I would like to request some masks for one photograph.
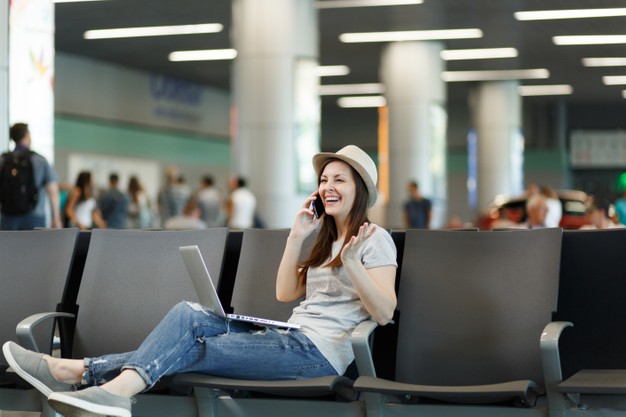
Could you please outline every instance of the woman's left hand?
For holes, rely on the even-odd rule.
[[[376,229],[376,225],[367,223],[367,222],[360,226],[357,236],[352,236],[348,243],[343,247],[341,254],[341,258],[343,263],[356,260],[358,259],[356,257],[359,249],[368,238],[373,234]]]

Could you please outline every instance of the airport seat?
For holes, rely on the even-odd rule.
[[[216,286],[218,286],[224,258],[226,240],[228,231],[225,227],[192,231],[97,230],[92,231],[88,254],[77,298],[78,310],[73,350],[73,356],[77,358],[98,356],[109,353],[116,353],[135,350],[149,333],[175,304],[183,300],[198,301],[193,285],[182,260],[179,250],[179,246],[198,245]]]
[[[239,260],[243,235],[243,230],[229,230],[226,245],[226,250],[222,272],[217,290],[220,299],[224,308],[227,313],[232,313],[231,302],[237,268]]]
[[[366,376],[357,378],[354,389],[364,394],[368,416],[462,416],[547,415],[547,401],[544,393],[557,370],[552,360],[550,369],[543,369],[542,360],[551,354],[552,359],[559,356],[556,348],[546,354],[540,348],[540,340],[551,319],[552,312],[556,309],[562,229],[546,229],[498,232],[406,230],[398,304],[401,319],[398,331],[395,380]]]
[[[91,237],[91,230],[80,230],[76,242],[73,261],[69,273],[61,301],[57,306],[57,311],[70,313],[75,317],[78,311],[77,299],[81,281],[85,265]],[[72,352],[76,320],[60,320],[58,324],[59,328],[59,339],[61,356],[65,358],[72,358]]]
[[[374,342],[372,348],[372,359],[376,375],[381,378],[390,379],[395,379],[395,365],[397,338],[398,329],[401,318],[398,310],[396,309],[392,321],[384,326],[379,326],[375,328],[373,338]],[[402,267],[405,233],[405,229],[400,230],[389,230],[397,250],[397,261],[398,267],[396,273],[395,288],[396,294],[398,293]]]
[[[203,256],[215,285],[218,286],[223,265],[228,228],[213,228],[204,230],[184,231],[108,230],[96,229],[91,232],[91,240],[77,298],[78,309],[73,347],[73,358],[92,357],[135,350],[150,332],[173,306],[182,300],[199,301],[179,251],[179,246],[198,245]],[[139,395],[133,409],[134,416],[195,416],[195,406],[193,397],[186,395],[160,395],[165,394],[189,394],[177,390],[165,381],[157,391]]]
[[[284,321],[288,320],[294,308],[298,305],[300,301],[295,301],[288,303],[279,302],[276,298],[276,276],[289,234],[289,229],[249,229],[244,231],[241,247],[240,257],[237,269],[231,301],[231,307],[235,313]],[[306,244],[310,245],[312,240],[308,239]]]
[[[238,416],[260,416],[264,415],[281,416],[291,416],[295,414],[346,416],[363,416],[363,403],[354,400],[351,379],[343,376],[315,378],[297,381],[261,381],[230,379],[195,373],[186,373],[174,376],[173,380],[174,384],[193,386],[198,403],[199,416],[217,416],[221,415]],[[293,309],[299,302],[283,303],[276,301],[275,288],[276,276],[289,233],[289,229],[246,229],[243,234],[240,256],[232,296],[232,306],[235,313],[286,321],[291,315]],[[364,322],[353,334],[354,343],[365,350],[369,350],[369,339],[375,325],[371,322]],[[303,257],[307,254],[315,236],[311,236],[307,241],[303,250]]]
[[[377,377],[394,380],[395,378],[396,349],[397,343],[397,335],[401,317],[400,311],[396,310],[392,322],[384,326],[377,327],[374,331],[373,341],[375,340],[372,349],[372,353],[375,370]],[[390,230],[391,235],[397,250],[397,258],[398,268],[396,274],[396,280],[395,284],[396,294],[398,293],[402,273],[402,269],[405,235],[405,229],[399,230]],[[478,228],[457,228],[455,229],[444,229],[442,230],[450,232],[471,231],[478,231]]]
[[[559,346],[564,381],[559,384],[564,409],[579,414],[592,415],[596,413],[615,413],[619,410],[622,415],[626,415],[626,303],[623,298],[626,293],[626,281],[624,271],[624,249],[626,245],[626,229],[610,229],[606,230],[590,230],[566,231],[563,236],[558,306],[555,319],[573,323],[573,327],[562,334]]]
[[[73,261],[78,229],[60,229],[58,230],[0,231],[0,291],[3,300],[0,306],[0,335],[2,343],[12,340],[30,349],[52,354],[53,334],[56,319],[71,315],[57,312],[57,305],[62,297]],[[41,399],[38,392],[25,383],[12,372],[7,372],[8,365],[3,355],[0,355],[0,410],[41,411]],[[31,321],[23,321],[30,316]]]

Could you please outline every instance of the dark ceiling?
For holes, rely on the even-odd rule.
[[[575,93],[564,98],[569,102],[624,104],[622,92],[626,87],[602,85],[602,76],[626,74],[626,67],[590,68],[582,66],[581,57],[626,56],[626,45],[590,46],[555,46],[551,38],[556,35],[609,34],[626,34],[626,17],[521,22],[514,19],[513,12],[524,10],[536,10],[626,7],[624,0],[425,0],[423,4],[413,5],[319,10],[320,60],[321,65],[348,65],[352,72],[347,76],[324,79],[323,84],[378,82],[379,55],[383,44],[343,44],[338,39],[339,34],[345,32],[467,28],[479,28],[484,32],[481,39],[446,41],[445,49],[516,47],[519,52],[518,58],[469,61],[448,61],[447,70],[547,68],[552,76],[547,80],[523,81],[522,84],[572,84]],[[58,51],[95,58],[126,66],[170,75],[181,79],[229,90],[231,61],[174,63],[167,60],[168,54],[173,50],[218,49],[230,47],[231,2],[226,0],[110,0],[106,1],[56,4],[56,47]],[[225,24],[225,29],[217,34],[105,40],[83,40],[83,33],[90,29],[143,26],[171,25],[216,22]],[[449,101],[466,99],[467,83],[448,83]],[[334,99],[325,98],[323,102],[327,112],[336,106]],[[532,100],[556,100],[552,98],[532,98]]]

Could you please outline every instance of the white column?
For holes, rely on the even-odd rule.
[[[9,60],[8,56],[9,34],[9,0],[0,0],[0,152],[7,150],[9,145],[9,124],[8,101],[9,94],[8,87]]]
[[[472,91],[470,98],[470,104],[472,111],[472,118],[477,134],[477,174],[478,208],[481,212],[486,209],[490,201],[500,194],[515,195],[523,192],[523,138],[521,130],[521,98],[517,91],[518,81],[495,81],[482,83]]]
[[[20,0],[12,4],[10,11],[10,26],[9,77],[10,81],[9,102],[9,123],[23,122],[28,123],[32,138],[32,149],[40,153],[52,163],[54,155],[54,92],[53,88],[54,72],[54,5],[52,0]]]
[[[421,193],[431,200],[433,207],[431,228],[441,227],[445,222],[445,210],[447,198],[446,183],[446,127],[447,121],[445,84],[442,80],[443,62],[439,55],[443,45],[438,42],[399,42],[387,45],[383,51],[381,63],[381,78],[385,86],[387,103],[389,110],[389,147],[390,191],[388,213],[388,227],[397,228],[403,227],[403,205],[407,198],[407,183],[412,180],[418,181]]]
[[[233,145],[233,165],[236,174],[244,176],[258,199],[258,210],[267,227],[289,227],[305,195],[313,191],[317,184],[311,166],[311,157],[319,148],[320,103],[318,93],[319,81],[315,72],[318,63],[317,14],[312,0],[233,0],[233,42],[238,54],[233,64],[233,84],[236,125],[235,139]]]

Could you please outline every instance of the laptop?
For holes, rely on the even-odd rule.
[[[179,248],[180,252],[201,304],[220,317],[231,320],[248,322],[259,326],[270,327],[276,327],[288,329],[297,329],[302,326],[286,322],[254,317],[237,314],[226,314],[224,310],[201,253],[197,245],[192,246],[184,246]]]

